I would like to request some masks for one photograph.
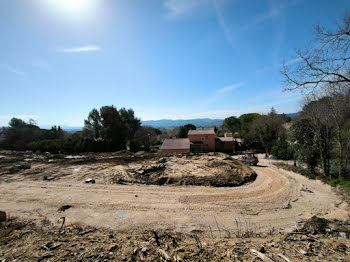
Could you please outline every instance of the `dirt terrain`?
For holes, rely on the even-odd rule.
[[[350,234],[350,226],[337,221],[329,221],[315,217],[308,221],[295,232],[282,234],[251,234],[239,236],[229,236],[221,238],[198,232],[193,232],[189,234],[157,231],[148,231],[133,234],[86,227],[76,224],[63,227],[61,231],[56,227],[44,223],[40,226],[28,221],[23,221],[16,219],[0,224],[0,260],[5,261],[179,261],[285,261],[350,261],[350,240],[343,236]]]
[[[182,233],[197,232],[209,232],[215,236],[239,235],[245,232],[290,232],[302,221],[316,215],[329,219],[348,220],[349,206],[335,194],[330,186],[316,180],[311,180],[297,174],[274,167],[268,160],[261,159],[259,165],[250,169],[224,154],[216,154],[173,156],[166,157],[165,162],[159,155],[125,154],[119,155],[104,154],[80,157],[66,156],[36,156],[24,159],[19,156],[9,156],[2,159],[0,182],[0,207],[14,216],[40,223],[46,221],[58,226],[60,217],[65,217],[67,225],[78,224],[123,232],[141,233],[145,230],[169,230]],[[95,184],[84,183],[88,177],[96,180]],[[50,181],[44,181],[43,176],[55,178]],[[213,181],[223,181],[218,184]]]

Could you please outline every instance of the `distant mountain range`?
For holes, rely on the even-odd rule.
[[[221,119],[199,118],[201,119],[186,119],[188,120],[181,119],[175,120],[167,119],[155,120],[143,121],[141,122],[143,126],[151,126],[157,128],[171,128],[181,126],[188,124],[192,124],[196,126],[197,127],[212,127],[216,126],[218,127],[222,125],[224,120],[222,119]],[[68,132],[71,132],[82,131],[83,127],[82,127],[61,126],[62,129]],[[291,113],[285,114],[288,116],[292,118],[293,119],[297,118],[300,114],[300,112],[295,112],[297,113]],[[51,129],[52,126],[48,126],[46,125],[44,126],[39,126],[42,128],[47,129]]]
[[[157,128],[168,128],[186,125],[187,124],[192,124],[198,127],[208,127],[221,126],[223,122],[223,119],[215,119],[204,118],[200,119],[192,119],[182,120],[184,119],[174,120],[166,119],[156,120],[142,121],[142,125],[146,126],[151,126]]]
[[[156,120],[142,121],[142,125],[146,126],[151,126],[157,128],[169,128],[181,126],[188,124],[192,124],[196,126],[197,127],[208,127],[221,126],[223,123],[224,119],[216,119],[202,118],[200,119],[193,119],[181,120],[183,119],[176,120],[166,119]],[[292,118],[293,119],[297,118],[300,114],[300,112],[295,112],[297,113],[290,113],[286,114],[287,116]]]
[[[301,112],[297,112],[295,113],[291,113],[285,114],[293,120],[300,116]]]

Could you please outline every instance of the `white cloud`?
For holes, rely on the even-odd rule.
[[[224,96],[231,92],[231,91],[240,87],[243,85],[243,82],[238,83],[234,84],[233,84],[225,87],[218,90],[217,91],[216,95],[222,97],[220,96]]]
[[[23,77],[25,74],[24,73],[20,71],[8,64],[2,64],[1,67],[5,70],[12,73],[17,75],[21,77]]]
[[[229,85],[217,90],[215,94],[205,103],[207,104],[211,104],[223,98],[228,95],[234,90],[244,85],[244,83],[242,82],[238,82],[240,83],[237,83]]]
[[[169,18],[175,18],[187,15],[192,12],[197,8],[207,4],[211,2],[208,0],[164,0],[163,4],[167,11],[166,17]]]
[[[74,53],[89,52],[93,52],[100,51],[101,49],[99,46],[95,45],[88,45],[84,46],[68,48],[62,48],[57,50],[58,52],[69,53]]]

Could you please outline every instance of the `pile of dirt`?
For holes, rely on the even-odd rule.
[[[331,236],[338,236],[346,238],[350,238],[350,224],[347,222],[336,220],[329,220],[315,216],[311,217],[313,218],[307,220],[300,224],[302,225],[294,231],[295,233],[308,234],[314,235],[321,234]]]
[[[113,178],[113,182],[118,184],[133,183],[160,185],[188,185],[203,186],[226,187],[230,187],[239,186],[255,180],[257,176],[253,170],[225,154],[221,153],[209,153],[211,154],[192,155],[194,154],[184,155],[178,155],[165,158],[164,156],[157,161],[144,163],[140,166],[133,167],[127,170],[128,175],[126,178],[124,174],[116,174]]]
[[[195,231],[189,234],[153,231],[136,234],[130,233],[119,233],[100,229],[83,227],[79,225],[65,227],[59,232],[59,228],[43,222],[41,226],[36,225],[31,222],[15,219],[0,225],[0,257],[5,261],[107,261],[219,261],[251,261],[255,260],[272,261],[348,261],[350,257],[350,240],[345,238],[325,237],[320,233],[316,236],[293,234],[271,234],[257,235],[246,238],[215,238]]]
[[[257,176],[253,170],[226,154],[220,153],[196,154],[173,155],[165,157],[159,154],[146,153],[144,152],[133,153],[129,151],[121,151],[112,153],[87,153],[83,155],[61,155],[63,154],[51,155],[50,153],[42,154],[36,154],[29,152],[10,152],[4,153],[5,157],[0,159],[0,181],[6,182],[27,180],[42,181],[42,180],[55,182],[60,180],[79,181],[84,181],[87,179],[93,179],[100,184],[134,184],[157,185],[188,185],[203,186],[230,187],[239,186],[255,180]]]

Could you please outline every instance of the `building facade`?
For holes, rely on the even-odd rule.
[[[193,146],[192,146],[195,150],[196,151],[200,149],[198,148],[201,148],[200,152],[204,152],[215,151],[215,134],[214,130],[189,130],[188,135],[188,137],[190,141]]]

